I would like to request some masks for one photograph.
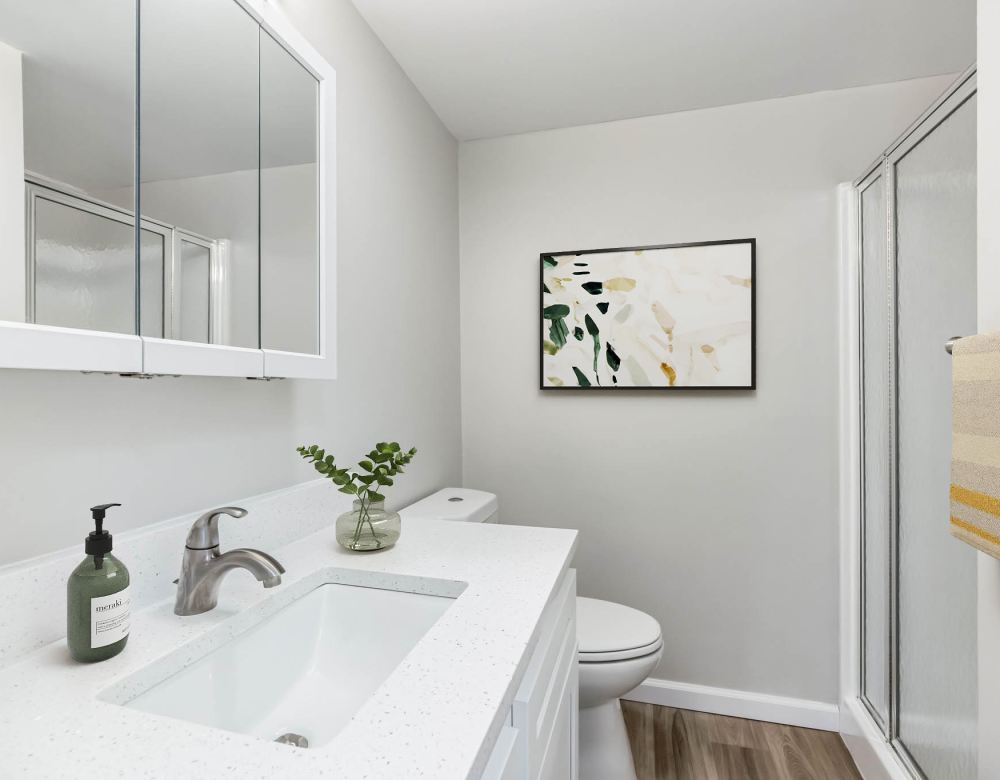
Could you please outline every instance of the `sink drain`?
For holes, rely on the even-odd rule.
[[[289,732],[277,737],[274,741],[278,743],[285,744],[301,748],[308,748],[309,744],[307,738],[299,734]]]

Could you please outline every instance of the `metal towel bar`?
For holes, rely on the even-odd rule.
[[[946,351],[949,355],[952,354],[954,343],[964,337],[956,336],[952,337],[946,341],[944,346]]]

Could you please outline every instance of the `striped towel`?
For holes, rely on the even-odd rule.
[[[954,536],[995,557],[1000,558],[1000,332],[962,338],[954,343],[952,357],[953,395],[952,423],[951,510],[950,529]]]

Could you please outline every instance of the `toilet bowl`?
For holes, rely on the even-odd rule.
[[[579,741],[580,748],[579,773],[581,780],[595,780],[607,778],[626,780],[635,778],[634,764],[621,710],[619,698],[642,683],[655,668],[662,654],[662,636],[658,622],[644,612],[619,604],[580,596],[577,600],[577,620],[580,700]]]
[[[658,621],[643,612],[617,603],[582,597],[577,598],[577,616],[579,684],[579,779],[584,780],[635,780],[634,765],[620,705],[619,698],[642,683],[655,668],[662,654],[662,637]],[[494,494],[469,489],[447,488],[399,511],[404,523],[428,518],[472,522],[497,522],[498,502]]]

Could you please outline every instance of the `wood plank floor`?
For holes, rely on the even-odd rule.
[[[835,733],[689,711],[622,700],[622,706],[639,780],[860,780],[860,775],[839,735]]]

